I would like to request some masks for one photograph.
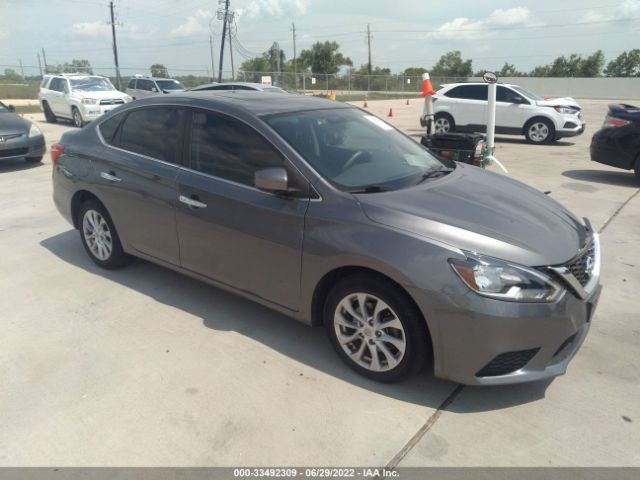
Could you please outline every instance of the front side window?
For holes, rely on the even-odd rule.
[[[185,90],[184,86],[180,82],[176,80],[157,80],[156,82],[159,88],[163,91],[181,91]]]
[[[141,90],[152,91],[155,87],[155,86],[154,82],[150,80],[138,79],[137,82],[137,89]]]
[[[522,87],[516,86],[512,88],[527,98],[537,101],[540,101],[545,99],[541,96],[529,90]]]
[[[404,188],[421,182],[430,177],[431,172],[443,171],[456,167],[453,163],[437,159],[423,147],[379,118],[356,109],[327,109],[273,115],[265,118],[266,122],[303,157],[317,172],[337,187],[349,191],[358,191],[363,189],[384,190]]]
[[[191,132],[190,155],[190,167],[197,171],[245,185],[254,186],[254,175],[257,170],[269,167],[287,167],[287,163],[283,156],[261,135],[251,127],[233,118],[210,112],[196,111],[193,115]],[[287,170],[291,177],[294,172]]]
[[[153,107],[134,110],[129,112],[121,128],[119,147],[126,150],[170,163],[179,163],[179,151],[181,147],[182,129],[184,113],[182,109],[171,107]]]
[[[135,89],[135,85],[136,79],[130,79],[130,80],[128,84],[128,88],[133,89]]]
[[[496,94],[496,101],[502,102],[513,103],[523,103],[523,98],[521,95],[514,91],[509,88],[502,86],[498,86]],[[521,100],[517,99],[519,96]],[[527,103],[526,100],[524,102]]]
[[[101,77],[85,77],[81,78],[72,78],[70,81],[72,90],[77,91],[91,92],[98,91],[111,91],[115,90],[115,88],[108,79]]]
[[[64,88],[63,84],[64,80],[60,78],[53,78],[51,81],[49,89],[55,91],[62,92]]]

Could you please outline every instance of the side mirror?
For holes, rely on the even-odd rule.
[[[254,175],[254,183],[257,188],[264,191],[277,194],[284,194],[289,191],[287,171],[281,167],[269,167],[256,171]]]
[[[15,106],[11,104],[9,106],[8,104],[8,108],[7,106],[9,112],[15,112]]]

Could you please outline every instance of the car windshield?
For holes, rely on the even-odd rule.
[[[332,109],[296,112],[266,116],[265,121],[299,153],[315,170],[334,185],[343,190],[355,192],[372,192],[398,189],[418,184],[431,176],[431,172],[448,171],[456,167],[454,162],[438,159],[419,144],[377,117],[354,108],[350,109]]]
[[[516,86],[512,86],[513,89],[522,94],[528,98],[534,100],[543,100],[545,99],[541,96],[529,90],[522,87]]]
[[[161,90],[166,91],[172,90],[173,91],[181,91],[186,89],[184,87],[179,81],[175,80],[156,80],[156,82]]]
[[[71,79],[70,80],[72,90],[83,91],[110,91],[115,90],[115,88],[108,79],[100,77],[83,77],[85,78]]]

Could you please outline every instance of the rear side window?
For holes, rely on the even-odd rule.
[[[444,95],[451,98],[469,99],[478,100],[487,100],[488,96],[488,91],[486,85],[462,85],[453,88]]]
[[[114,140],[116,136],[118,129],[121,123],[123,118],[123,114],[119,114],[107,119],[100,123],[99,128],[100,133],[107,144],[113,145]]]
[[[131,79],[128,84],[128,88],[135,89],[135,85],[136,79]]]
[[[286,167],[286,162],[284,158],[271,144],[252,128],[245,124],[232,118],[209,112],[197,111],[193,114],[190,150],[190,165],[192,169],[231,181],[250,186],[254,186],[254,173],[260,169],[270,167]]]
[[[179,160],[179,151],[181,145],[184,110],[172,107],[153,107],[130,111],[121,127],[120,138],[117,146],[125,150],[167,162],[177,164]]]

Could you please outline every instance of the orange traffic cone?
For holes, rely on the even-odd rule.
[[[430,77],[428,73],[424,73],[422,77],[423,77],[423,90],[420,96],[434,95],[436,93],[431,84]]]
[[[390,108],[388,115],[388,117],[393,117],[393,115],[392,108]]]
[[[368,108],[368,104],[366,100],[364,102],[363,108]]]

